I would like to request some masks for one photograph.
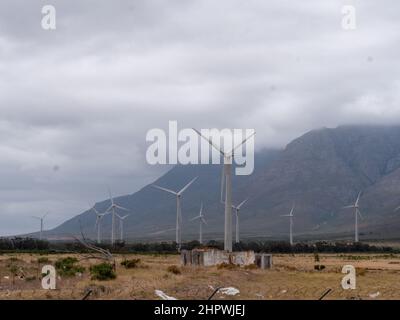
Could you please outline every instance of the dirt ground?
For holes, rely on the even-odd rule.
[[[89,289],[93,290],[88,299],[161,299],[155,294],[155,290],[162,290],[166,295],[180,299],[207,299],[217,287],[233,287],[239,290],[239,294],[233,295],[218,293],[212,299],[318,299],[328,288],[333,290],[323,299],[400,299],[400,255],[366,254],[319,254],[319,262],[315,262],[315,257],[311,254],[285,255],[273,255],[273,267],[270,271],[251,268],[235,268],[231,269],[214,267],[183,267],[179,265],[179,255],[116,255],[117,275],[116,280],[100,281],[92,281],[88,268],[100,261],[83,259],[81,255],[48,255],[49,262],[38,264],[38,258],[43,256],[28,254],[2,254],[0,258],[0,299],[81,299]],[[85,272],[69,277],[58,277],[56,290],[41,290],[41,267],[45,264],[53,264],[58,258],[67,256],[74,256],[80,260],[78,264],[85,267]],[[343,265],[351,264],[357,269],[357,288],[353,290],[342,290],[341,281],[344,276],[341,272]],[[127,269],[119,264],[123,259],[140,258],[139,267]],[[178,275],[168,271],[168,266],[178,266]],[[319,271],[314,269],[315,264],[325,265],[325,269]]]

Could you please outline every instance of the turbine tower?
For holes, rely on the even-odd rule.
[[[95,227],[97,230],[97,243],[100,244],[101,242],[101,221],[105,215],[109,213],[107,211],[103,213],[98,212],[94,205],[91,210],[92,210],[95,212],[96,216]]]
[[[237,206],[232,205],[232,207],[235,211],[236,233],[235,242],[238,243],[240,242],[239,235],[239,212],[241,208],[248,200],[249,199],[246,199],[243,201]]]
[[[111,193],[110,189],[108,189],[110,197],[111,205],[106,211],[107,213],[111,213],[112,215],[111,237],[111,245],[114,245],[115,241],[115,223],[116,209],[124,210],[125,211],[129,211],[128,209],[123,207],[116,204],[115,203]]]
[[[176,196],[177,209],[176,216],[176,241],[178,249],[179,251],[181,247],[181,232],[182,222],[181,203],[181,199],[182,195],[189,187],[198,177],[195,177],[180,190],[180,191],[176,192],[172,190],[155,185],[153,185],[153,187],[158,189],[172,194]]]
[[[41,217],[33,216],[32,217],[32,218],[40,220],[40,231],[39,240],[42,240],[43,226],[44,218],[49,214],[47,213]]]
[[[213,147],[220,152],[223,157],[224,161],[223,170],[223,181],[221,184],[221,197],[223,192],[223,188],[225,185],[225,213],[224,236],[224,250],[232,253],[232,161],[235,151],[248,140],[255,135],[255,132],[248,137],[244,139],[241,143],[236,146],[229,152],[225,152],[219,147],[214,144],[211,139],[209,139],[204,136],[197,130],[193,128],[193,129],[198,135],[204,139]]]
[[[130,214],[123,216],[121,216],[117,214],[118,219],[119,217],[120,226],[119,224],[120,230],[120,240],[122,243],[123,239],[123,223],[124,219],[128,217],[129,215]]]
[[[289,240],[291,247],[293,244],[293,224],[294,212],[295,206],[293,205],[289,215],[282,215],[282,217],[289,217],[290,224],[289,231]]]
[[[361,191],[360,191],[357,198],[355,203],[352,205],[347,206],[343,207],[343,209],[350,208],[354,208],[355,222],[355,242],[359,242],[358,225],[358,217],[359,215],[362,220],[362,216],[361,213],[359,209],[359,202],[361,194]]]
[[[191,221],[198,220],[199,220],[199,243],[202,244],[203,244],[203,236],[202,225],[207,223],[203,214],[203,203],[201,203],[201,205],[199,215],[191,219]]]

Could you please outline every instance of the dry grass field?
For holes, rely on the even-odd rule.
[[[233,296],[218,293],[212,299],[318,299],[329,288],[333,290],[324,299],[400,299],[400,255],[368,254],[319,254],[320,264],[326,267],[321,271],[314,270],[314,254],[285,255],[273,255],[274,266],[270,271],[251,268],[180,267],[178,255],[117,255],[117,279],[102,281],[92,280],[88,268],[99,261],[83,259],[81,255],[67,255],[79,258],[78,264],[86,268],[84,272],[68,277],[58,277],[56,290],[41,290],[40,275],[41,267],[45,264],[52,264],[63,255],[3,254],[0,258],[0,299],[81,299],[90,288],[93,292],[88,299],[161,299],[155,295],[155,290],[162,290],[165,294],[180,299],[207,299],[213,292],[215,287],[235,287],[241,292]],[[345,290],[341,288],[342,273],[341,268],[347,264],[355,266],[357,270],[357,290]],[[128,269],[120,265],[121,260],[139,258],[140,262],[136,268]],[[38,258],[48,258],[49,262],[39,263]],[[169,266],[177,266],[176,274],[170,271]]]

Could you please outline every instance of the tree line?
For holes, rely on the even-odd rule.
[[[235,243],[233,247],[234,251],[243,251],[252,250],[258,253],[262,252],[269,253],[342,253],[363,252],[386,253],[398,253],[399,250],[386,246],[376,246],[363,243],[343,242],[331,242],[323,241],[311,243],[303,242],[292,245],[285,241],[249,241],[245,242]],[[41,240],[33,238],[13,237],[15,238],[0,238],[0,252],[10,252],[19,251],[48,253],[69,252],[86,252],[87,250],[84,246],[77,241],[60,242],[50,242],[46,240]],[[177,253],[177,247],[175,242],[131,243],[118,242],[113,246],[106,244],[101,244],[100,247],[107,249],[114,253],[153,253],[172,254]],[[183,242],[182,249],[191,250],[197,248],[208,248],[223,249],[223,242],[212,240],[202,245],[197,241]]]

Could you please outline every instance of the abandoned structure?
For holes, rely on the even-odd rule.
[[[225,263],[226,264],[233,264],[241,266],[256,265],[262,269],[268,269],[272,267],[272,254],[254,253],[254,251],[249,251],[231,252],[215,249],[194,249],[192,250],[181,250],[181,265],[208,266],[213,266]]]

